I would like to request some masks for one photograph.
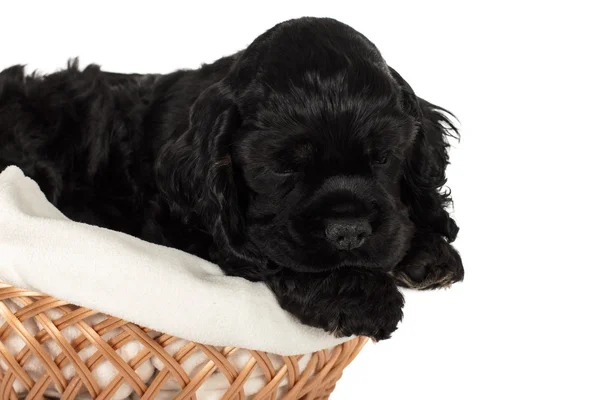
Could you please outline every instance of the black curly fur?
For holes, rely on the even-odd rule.
[[[0,170],[13,163],[36,180],[50,201],[73,220],[107,227],[207,258],[219,264],[225,273],[267,283],[283,306],[303,322],[342,335],[365,335],[380,339],[388,338],[402,316],[403,299],[396,285],[425,289],[441,287],[463,279],[461,258],[451,245],[459,229],[446,210],[451,194],[444,192],[448,137],[458,135],[446,111],[417,97],[397,72],[389,68],[373,44],[351,28],[332,19],[304,18],[281,23],[257,38],[247,49],[195,70],[184,70],[164,75],[121,74],[105,72],[93,64],[81,70],[74,60],[65,70],[47,75],[25,75],[21,65],[0,72]],[[358,249],[340,251],[324,235],[331,220],[366,220],[372,232]]]

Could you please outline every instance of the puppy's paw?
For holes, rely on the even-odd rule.
[[[337,336],[367,336],[379,341],[389,338],[402,318],[403,298],[396,285],[393,278],[385,274],[356,269],[348,268],[333,271],[326,274],[308,274],[288,272],[279,280],[271,281],[270,285],[283,308],[294,315],[304,324],[320,328]]]
[[[386,281],[380,280],[376,291],[365,292],[359,288],[354,292],[346,293],[339,298],[340,306],[332,310],[335,314],[332,320],[336,325],[330,324],[329,331],[339,337],[356,335],[369,337],[376,341],[389,339],[397,327],[403,316],[402,308],[404,304],[404,299],[393,280]]]
[[[464,280],[464,270],[460,256],[452,247],[448,245],[442,256],[436,255],[426,252],[421,252],[404,264],[398,267],[394,273],[395,278],[398,285],[403,287],[420,290],[430,290],[442,288],[449,288],[454,283]]]

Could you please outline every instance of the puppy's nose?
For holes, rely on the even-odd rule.
[[[367,238],[372,232],[371,226],[368,220],[364,219],[333,219],[328,221],[325,232],[327,239],[337,248],[341,250],[351,250],[359,247],[363,245]]]

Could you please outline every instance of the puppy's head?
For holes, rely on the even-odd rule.
[[[444,117],[431,105],[417,98],[406,82],[386,64],[376,47],[362,35],[345,25],[330,19],[303,18],[279,24],[258,38],[238,56],[226,77],[201,94],[192,109],[190,130],[175,152],[196,152],[196,157],[180,157],[185,164],[178,190],[198,212],[212,216],[213,235],[216,241],[215,261],[239,268],[239,273],[258,277],[273,266],[303,271],[318,271],[353,266],[391,271],[418,248],[435,237],[438,246],[448,246],[458,230],[444,208],[449,199],[438,191],[445,182],[444,173],[447,162]]]

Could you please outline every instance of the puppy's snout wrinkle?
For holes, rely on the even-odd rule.
[[[372,232],[372,227],[368,220],[362,218],[360,219],[332,219],[327,222],[325,233],[328,240],[330,242],[339,250],[350,250],[358,248],[363,245]]]

